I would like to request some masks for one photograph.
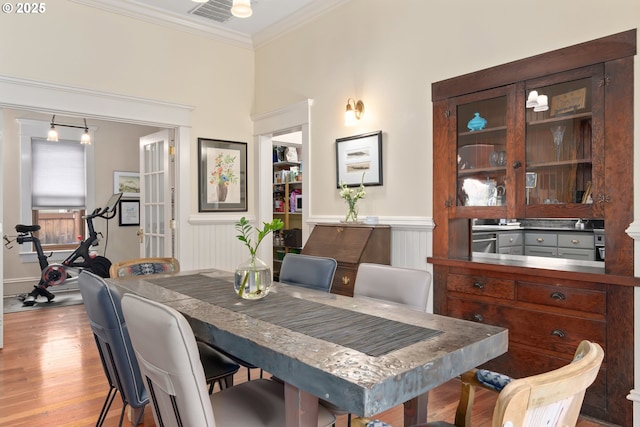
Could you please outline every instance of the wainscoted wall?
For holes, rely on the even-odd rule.
[[[236,218],[226,217],[214,217],[193,216],[189,218],[190,227],[186,231],[191,245],[192,255],[183,254],[179,256],[183,269],[191,268],[195,269],[216,268],[230,271],[234,271],[236,266],[248,258],[248,252],[245,246],[236,239],[237,232],[234,226]],[[432,219],[421,217],[380,217],[378,223],[391,225],[392,235],[392,265],[406,268],[423,269],[432,272],[432,266],[426,263],[426,258],[432,254],[432,232],[434,225]],[[272,239],[269,235],[261,244],[259,257],[269,265],[272,261]],[[338,223],[341,217],[317,217],[310,217],[308,222],[310,229],[316,223]],[[432,295],[428,305],[428,311],[432,313]],[[304,241],[308,237],[308,233],[303,236]],[[254,222],[256,218],[247,218]]]

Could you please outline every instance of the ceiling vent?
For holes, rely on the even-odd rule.
[[[231,14],[230,10],[232,5],[232,0],[209,0],[208,2],[197,6],[188,13],[221,23],[226,23],[229,19],[234,18]],[[256,5],[259,1],[252,0],[252,6]]]

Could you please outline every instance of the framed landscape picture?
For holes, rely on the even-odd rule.
[[[237,142],[203,138],[198,138],[198,184],[199,212],[247,211],[247,143]]]
[[[134,172],[114,171],[114,193],[123,193],[123,198],[140,198],[140,175],[138,172]]]

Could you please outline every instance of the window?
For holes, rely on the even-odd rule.
[[[88,172],[93,169],[93,146],[79,144],[82,130],[59,128],[59,142],[47,141],[46,136],[50,126],[48,122],[24,119],[19,119],[21,150],[21,207],[20,220],[21,224],[38,224],[41,228],[37,235],[46,251],[58,251],[59,255],[54,255],[54,260],[63,259],[62,251],[72,251],[85,234],[85,225],[83,217],[87,206],[92,206],[93,202],[92,190],[94,179]],[[28,245],[22,245],[21,253],[28,254],[34,250]]]
[[[40,225],[41,229],[37,234],[44,249],[70,249],[76,246],[78,237],[82,240],[84,236],[84,228],[82,222],[86,201],[85,193],[86,183],[85,156],[85,145],[80,144],[76,141],[64,141],[54,142],[39,138],[33,138],[31,145],[31,184],[31,204],[33,215],[33,223]]]

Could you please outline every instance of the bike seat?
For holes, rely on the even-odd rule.
[[[40,230],[40,225],[27,225],[19,224],[15,226],[16,231],[19,233],[25,233],[34,232]]]

